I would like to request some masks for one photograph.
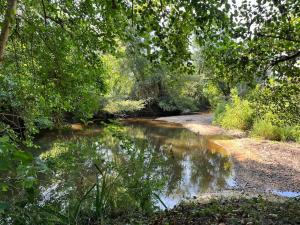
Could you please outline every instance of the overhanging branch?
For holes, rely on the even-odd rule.
[[[300,57],[300,50],[298,51],[297,51],[292,54],[284,56],[278,57],[271,62],[271,66],[274,66],[282,62],[292,60],[297,58]]]

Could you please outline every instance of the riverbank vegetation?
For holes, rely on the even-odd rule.
[[[271,111],[267,111],[261,110],[261,105],[250,98],[246,98],[242,99],[237,94],[237,89],[233,89],[230,100],[222,102],[218,104],[215,110],[214,117],[214,123],[218,124],[227,129],[237,129],[250,132],[250,136],[263,138],[271,140],[284,141],[293,141],[300,142],[300,127],[298,122],[294,123],[290,121],[284,116],[280,117],[279,113],[272,113]],[[293,119],[298,120],[297,115]]]
[[[0,137],[0,213],[7,215],[3,223],[24,223],[25,218],[38,217],[43,214],[25,212],[21,217],[15,207],[26,210],[32,207],[46,210],[37,200],[39,191],[40,175],[59,168],[59,164],[51,169],[51,161],[34,156],[28,149],[39,149],[34,138],[43,130],[60,129],[69,123],[78,122],[88,124],[98,121],[107,121],[111,117],[138,116],[152,116],[188,113],[209,109],[215,111],[215,122],[226,128],[235,128],[249,131],[251,135],[275,140],[290,141],[300,141],[300,82],[299,78],[300,70],[300,12],[297,0],[273,1],[260,0],[248,2],[222,1],[172,1],[168,0],[152,1],[147,0],[135,1],[113,0],[105,1],[83,0],[78,1],[16,0],[0,1]],[[100,191],[106,185],[102,176],[92,189],[87,189],[85,193],[97,190],[94,196],[96,219],[101,220]],[[57,214],[61,218],[78,218],[81,203],[76,203],[68,216]],[[116,193],[127,194],[126,200],[137,197],[124,187],[118,187]],[[147,207],[151,208],[152,203],[148,201],[153,190],[143,193],[147,199]],[[20,202],[11,197],[18,192],[23,194]],[[133,200],[135,206],[139,204],[140,198]],[[97,166],[101,169],[102,162],[95,161]],[[62,223],[55,220],[49,224]],[[139,183],[133,183],[138,186],[145,187]],[[135,147],[127,146],[127,150]],[[136,182],[130,178],[128,182]]]

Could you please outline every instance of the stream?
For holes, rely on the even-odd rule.
[[[149,119],[125,119],[121,124],[124,133],[130,137],[137,148],[144,148],[149,145],[154,151],[162,154],[167,163],[165,172],[166,182],[159,196],[163,204],[159,200],[157,204],[161,209],[164,205],[171,208],[183,200],[193,198],[202,193],[219,191],[230,188],[235,186],[233,165],[230,157],[226,151],[215,144],[209,139],[198,135],[188,130],[177,124]],[[58,166],[50,175],[42,177],[41,193],[43,197],[40,204],[44,204],[45,202],[63,198],[72,191],[77,195],[83,195],[84,191],[94,181],[91,170],[92,158],[91,152],[86,150],[82,150],[79,156],[66,152],[65,148],[60,147],[62,143],[75,140],[82,142],[89,141],[95,143],[101,142],[100,148],[109,152],[109,155],[113,155],[116,148],[120,145],[118,137],[105,132],[103,127],[94,125],[84,129],[75,127],[77,131],[64,132],[60,134],[54,132],[45,134],[36,141],[41,146],[40,150],[35,152],[35,155],[43,159],[50,159],[50,165],[53,158]],[[77,161],[78,157],[82,159],[79,164]]]

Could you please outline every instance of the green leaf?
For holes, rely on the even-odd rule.
[[[0,212],[8,208],[9,208],[9,204],[5,202],[0,202]]]
[[[13,158],[17,160],[21,160],[23,162],[31,162],[33,159],[33,157],[30,153],[22,151],[17,150],[19,151],[15,151],[13,154]]]
[[[26,189],[31,188],[36,184],[37,180],[35,177],[29,176],[31,177],[26,177],[24,181],[24,186]]]
[[[0,171],[5,171],[9,170],[10,166],[7,160],[2,160],[1,158],[0,163]]]
[[[5,183],[0,183],[0,190],[3,192],[7,192],[9,190],[9,186]]]

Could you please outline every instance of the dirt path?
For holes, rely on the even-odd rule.
[[[237,131],[228,131],[211,124],[212,120],[212,115],[207,113],[201,113],[201,114],[166,117],[161,117],[156,119],[181,124],[186,128],[201,135],[206,136],[214,143],[222,147],[232,155],[235,171],[235,178],[238,184],[237,189],[254,192],[284,192],[283,195],[296,194],[298,193],[288,193],[290,192],[300,192],[300,144],[294,143],[288,143],[254,139],[246,137],[245,133]],[[224,135],[232,137],[230,139],[224,139]]]

